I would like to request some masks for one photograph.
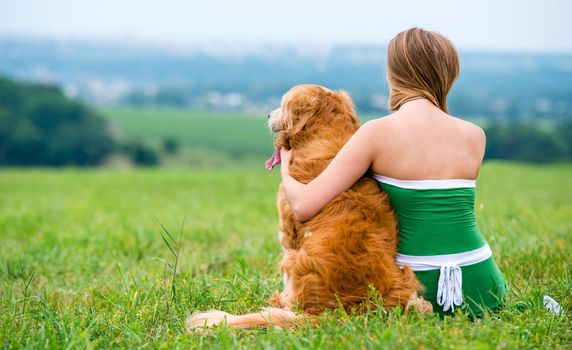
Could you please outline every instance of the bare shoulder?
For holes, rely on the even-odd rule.
[[[456,117],[452,117],[457,124],[458,129],[465,140],[467,140],[469,146],[474,152],[479,153],[483,153],[486,145],[486,137],[485,133],[483,129],[477,125],[473,123]]]
[[[395,124],[396,119],[394,113],[386,116],[370,120],[364,123],[360,128],[364,134],[375,136],[379,136],[385,133],[389,132],[396,127],[396,122]]]
[[[484,143],[486,139],[486,137],[483,129],[477,125],[471,122],[456,117],[452,117],[457,121],[458,121],[459,125],[464,132],[466,136],[470,137],[472,140],[477,141],[481,141]]]
[[[396,113],[392,113],[392,114],[382,117],[370,120],[364,123],[360,128],[358,132],[362,135],[361,139],[366,140],[368,148],[374,149],[376,153],[382,149],[392,149],[398,146],[400,143],[405,142],[406,138],[400,137],[396,137],[396,135],[405,135],[404,130],[407,126],[398,117]]]

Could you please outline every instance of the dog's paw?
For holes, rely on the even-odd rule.
[[[432,304],[428,301],[424,300],[423,298],[419,298],[419,300],[417,306],[416,306],[418,311],[421,313],[431,313],[433,312],[433,308]]]
[[[200,313],[195,314],[189,317],[186,321],[186,328],[189,333],[203,333],[208,330],[214,326],[222,324],[227,324],[231,319],[234,315],[222,311],[216,310],[211,310],[211,311]]]
[[[415,310],[420,313],[432,313],[433,311],[433,307],[431,303],[427,301],[420,297],[415,297],[408,302],[405,309],[406,313],[411,312],[412,309]]]

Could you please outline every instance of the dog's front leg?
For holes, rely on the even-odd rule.
[[[290,278],[289,269],[293,255],[293,254],[297,253],[293,250],[284,250],[284,257],[280,265],[280,269],[283,279],[283,291],[279,293],[275,293],[271,296],[270,300],[270,304],[273,306],[282,308],[290,310],[292,306],[293,300],[293,288],[292,279]]]
[[[291,307],[292,294],[291,292],[292,288],[288,273],[284,267],[291,250],[296,249],[298,246],[295,228],[295,219],[289,205],[286,200],[282,187],[280,186],[277,198],[277,204],[279,215],[280,231],[279,229],[278,238],[284,254],[279,268],[283,279],[283,292],[279,293],[275,293],[269,298],[270,305],[278,307]]]
[[[283,190],[281,185],[278,192],[277,200],[277,204],[279,215],[279,223],[280,227],[279,232],[279,239],[283,250],[298,249],[299,244],[296,229],[296,221],[290,206],[287,201]]]

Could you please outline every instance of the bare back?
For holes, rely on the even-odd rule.
[[[396,112],[387,117],[370,122],[379,137],[372,141],[375,148],[375,154],[371,169],[374,173],[385,176],[405,180],[450,179],[476,179],[483,158],[485,146],[485,137],[481,128],[469,122],[448,115],[426,100],[417,100],[405,104]]]

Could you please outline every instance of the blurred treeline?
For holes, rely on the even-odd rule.
[[[108,122],[93,109],[78,101],[66,98],[60,89],[54,86],[16,82],[0,77],[0,165],[12,165],[25,166],[32,165],[61,166],[65,165],[92,166],[102,164],[111,153],[125,153],[135,164],[157,164],[157,156],[151,148],[139,142],[119,140]]]
[[[79,166],[93,166],[102,164],[113,155],[122,155],[135,164],[148,165],[157,165],[162,156],[178,152],[181,140],[169,138],[163,140],[160,149],[144,140],[135,140],[123,137],[121,131],[93,109],[78,101],[66,97],[58,87],[27,83],[22,83],[0,78],[0,165],[26,166],[31,165],[54,166],[74,165]],[[550,124],[535,124],[531,122],[490,123],[486,125],[487,142],[486,159],[501,159],[540,163],[572,160],[572,118]]]

